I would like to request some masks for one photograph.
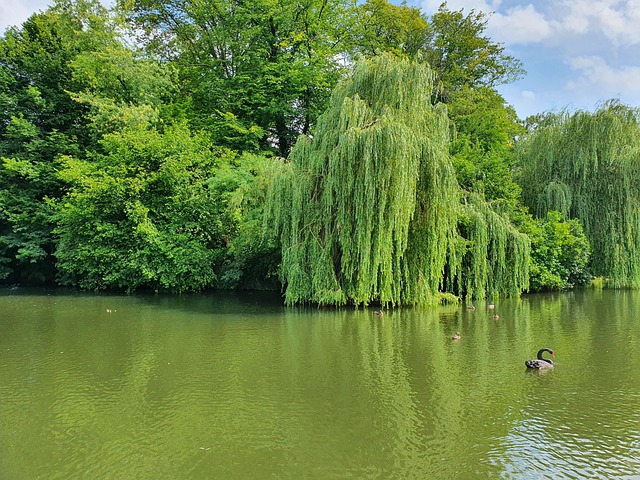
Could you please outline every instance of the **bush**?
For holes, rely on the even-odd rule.
[[[565,220],[559,212],[549,211],[545,219],[532,219],[521,226],[521,230],[530,236],[531,243],[530,286],[531,291],[556,290],[563,290],[586,285],[590,283],[592,277],[587,268],[590,259],[591,249],[580,223],[577,219]]]

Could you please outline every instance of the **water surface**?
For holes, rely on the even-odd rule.
[[[588,291],[557,295],[535,295],[497,303],[498,321],[482,303],[474,312],[463,307],[389,310],[384,317],[374,316],[373,309],[345,310],[282,307],[279,299],[254,293],[181,296],[119,296],[4,289],[0,298],[0,479],[145,479],[350,478],[354,479],[591,478],[640,478],[640,293]],[[527,372],[523,364],[543,346],[556,350],[556,368],[547,373]],[[459,342],[450,338],[457,330],[462,333]]]

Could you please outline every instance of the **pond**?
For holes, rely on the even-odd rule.
[[[174,296],[125,296],[20,290],[0,290],[0,479],[249,479],[329,479],[636,478],[640,477],[640,292],[587,290],[564,294],[527,296],[498,302],[494,311],[477,302],[475,311],[460,307],[390,310],[380,318],[370,309],[283,308],[279,298],[256,293]],[[556,368],[543,373],[527,371],[523,363],[544,346],[555,349]],[[460,340],[450,338],[459,330]]]

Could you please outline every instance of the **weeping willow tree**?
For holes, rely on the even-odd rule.
[[[550,210],[560,211],[568,217],[580,219],[592,247],[591,268],[594,275],[607,277],[614,287],[640,288],[640,110],[609,102],[593,113],[584,112],[549,114],[538,127],[519,142],[517,152],[524,202],[541,218]]]
[[[457,224],[463,208],[462,197],[448,153],[449,125],[445,106],[431,104],[434,76],[428,65],[385,55],[357,63],[351,78],[336,87],[327,111],[319,118],[313,137],[301,137],[291,152],[289,162],[274,173],[265,208],[267,224],[282,246],[281,277],[286,287],[286,303],[348,304],[427,305],[440,301],[441,294],[448,286],[461,292],[468,288],[460,278],[469,270],[485,268],[471,284],[474,292],[510,293],[522,290],[527,278],[503,282],[503,276],[493,278],[496,268],[486,256],[496,252],[494,263],[508,261],[503,251],[510,249],[511,230],[501,227],[505,221],[501,217],[496,226],[491,222],[499,217],[483,208],[475,210],[485,223],[483,233],[468,241],[460,237]],[[525,256],[518,259],[518,269],[504,263],[505,271],[527,271]],[[518,253],[528,248],[527,239],[519,239]],[[469,254],[469,248],[479,243],[479,247]]]
[[[456,251],[457,257],[450,262],[446,282],[447,289],[470,298],[494,298],[502,296],[516,296],[529,287],[529,269],[530,241],[528,236],[518,231],[506,217],[495,211],[491,207],[479,194],[468,193],[464,196],[458,220],[459,245]]]

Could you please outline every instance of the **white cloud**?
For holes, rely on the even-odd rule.
[[[489,30],[493,37],[506,43],[537,43],[553,37],[565,39],[572,36],[580,36],[596,34],[602,35],[616,46],[633,45],[640,44],[640,0],[565,0],[546,7],[541,2],[525,3],[509,7],[504,6],[500,0],[448,0],[447,5],[450,10],[464,9],[467,13],[472,9],[489,13],[496,12],[490,17]],[[422,7],[425,12],[434,14],[442,0],[423,0]]]
[[[505,11],[501,11],[501,0],[449,0],[446,7],[453,11],[464,9],[466,13],[473,10],[490,14],[488,25],[488,34],[497,41],[508,43],[534,43],[539,42],[550,36],[552,31],[550,22],[530,3],[526,5],[511,7]],[[430,14],[436,12],[442,0],[424,0],[422,7],[424,11]]]
[[[529,0],[447,0],[449,10],[495,12],[489,18],[486,34],[494,40],[504,44],[508,54],[522,60],[528,73],[524,78],[511,85],[502,86],[500,90],[507,101],[515,107],[521,117],[559,107],[594,108],[600,101],[615,97],[630,105],[640,105],[640,0],[560,0],[556,2]],[[442,0],[409,0],[409,4],[421,1],[425,13],[434,14]]]
[[[558,19],[558,27],[562,30],[573,33],[581,34],[598,33],[602,34],[616,46],[640,44],[640,30],[638,26],[640,22],[640,0],[564,0],[563,16]]]
[[[0,0],[0,36],[9,26],[19,26],[25,21],[34,13],[40,10],[45,10],[52,0],[32,0],[28,1],[20,0]]]
[[[539,42],[551,36],[552,32],[552,27],[548,20],[539,12],[535,8],[531,3],[527,5],[515,7],[508,10],[505,14],[497,13],[492,16],[489,25],[489,32],[493,38],[499,41],[511,44],[519,43],[524,44]]]
[[[567,81],[566,85],[569,90],[575,91],[579,90],[588,91],[595,91],[599,92],[601,98],[623,95],[636,95],[640,94],[640,66],[627,66],[615,67],[610,65],[602,58],[598,56],[580,56],[571,59],[567,62],[571,68],[578,72],[578,76],[574,79]]]

